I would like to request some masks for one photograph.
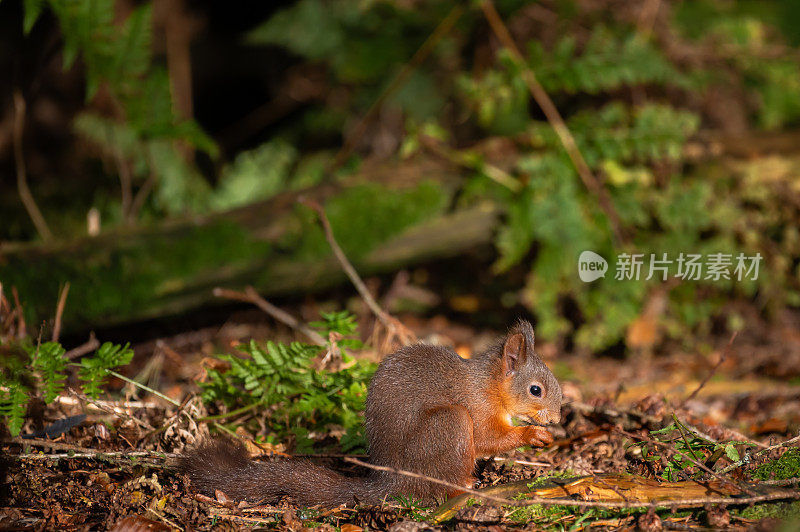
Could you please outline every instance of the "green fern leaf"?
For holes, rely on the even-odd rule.
[[[65,350],[58,342],[47,342],[31,350],[31,368],[38,375],[40,379],[45,402],[50,403],[60,394],[63,389],[66,378],[66,368],[69,362],[64,356]]]
[[[3,383],[0,393],[0,416],[6,420],[9,431],[12,436],[18,436],[24,423],[28,403],[30,398],[27,389],[19,383]]]
[[[133,358],[133,350],[129,348],[129,343],[122,346],[106,342],[97,351],[93,356],[82,358],[79,373],[79,377],[82,381],[83,392],[88,396],[95,398],[99,397],[106,382],[108,375],[108,370],[112,369],[128,364]]]
[[[115,73],[114,79],[118,77],[124,77],[135,78],[145,74],[150,65],[151,59],[150,47],[152,40],[152,27],[151,6],[147,4],[135,9],[128,17],[117,33],[118,37],[113,42],[110,70]]]
[[[25,371],[25,369],[18,367],[12,367],[13,364],[6,368],[6,372],[0,372],[0,418],[2,418],[13,436],[19,435],[27,411],[27,407],[30,400],[30,393],[26,386],[19,381],[21,371]]]

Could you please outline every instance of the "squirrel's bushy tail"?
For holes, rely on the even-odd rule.
[[[217,489],[234,499],[245,499],[253,502],[274,500],[283,495],[289,496],[299,505],[333,507],[343,504],[379,504],[389,492],[385,477],[378,475],[363,477],[347,477],[327,468],[319,466],[302,459],[284,459],[265,462],[252,461],[242,443],[219,439],[207,441],[180,458],[178,468],[189,475],[193,485],[200,491],[212,495]]]

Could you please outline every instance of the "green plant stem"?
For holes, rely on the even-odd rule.
[[[226,433],[232,437],[237,439],[241,439],[241,437],[233,431],[230,429],[219,423],[213,421],[213,425],[217,428],[221,430]]]
[[[196,421],[201,422],[215,421],[235,416],[246,412],[256,408],[256,407],[261,406],[262,403],[253,403],[235,410],[220,414],[211,416],[207,416],[200,418],[196,419]]]
[[[423,145],[434,153],[456,165],[470,169],[483,174],[490,179],[516,193],[520,192],[523,188],[523,184],[509,173],[494,165],[471,157],[467,154],[448,147],[434,138],[423,136],[422,141]]]
[[[684,442],[686,444],[687,448],[691,455],[696,461],[700,460],[694,451],[686,436],[685,428],[680,422],[675,414],[673,414],[673,418]]]
[[[106,371],[110,374],[146,391],[147,391],[167,401],[177,407],[180,407],[180,403],[170,398],[162,393],[155,390],[149,387],[134,380],[124,376],[112,370],[107,369]]]

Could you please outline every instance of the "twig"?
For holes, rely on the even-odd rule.
[[[737,440],[748,443],[760,448],[765,449],[769,446],[763,443],[748,437],[735,430],[725,426],[725,430]],[[719,444],[720,442],[706,433],[700,430],[700,429],[684,420],[680,420],[681,424],[690,431],[704,439],[715,444]]]
[[[423,145],[437,155],[456,165],[482,173],[490,179],[514,192],[519,192],[522,188],[522,183],[507,172],[498,167],[482,161],[478,161],[456,150],[449,148],[435,138],[428,136],[424,136],[420,139]]]
[[[81,345],[74,348],[70,350],[65,353],[65,357],[70,360],[75,360],[73,359],[79,358],[95,350],[100,347],[100,343],[95,336],[94,332],[90,332],[90,336],[88,341]]]
[[[729,427],[725,427],[726,431],[737,440],[747,442],[752,444],[763,449],[770,447],[768,445],[747,436],[736,430]]]
[[[148,507],[148,512],[168,525],[173,530],[179,530],[186,529],[167,517],[161,512],[157,510],[158,505],[152,505]]]
[[[723,349],[717,362],[711,369],[704,379],[702,380],[694,391],[682,401],[679,408],[682,408],[690,401],[696,397],[696,396],[712,377],[727,357],[732,344],[739,332],[735,331],[731,336],[727,345]]]
[[[581,501],[569,498],[550,498],[536,497],[520,500],[507,499],[424,475],[400,469],[367,463],[357,459],[346,457],[345,461],[374,470],[387,472],[424,480],[436,484],[467,493],[476,497],[508,506],[528,506],[541,504],[547,506],[565,505],[586,508],[594,507],[607,508],[643,508],[658,507],[673,508],[702,506],[708,504],[725,504],[732,505],[749,504],[770,500],[791,499],[800,499],[800,491],[777,490],[770,493],[748,497],[716,497],[687,499],[676,501],[633,502],[615,501]]]
[[[353,151],[357,142],[364,134],[368,126],[389,96],[399,89],[416,68],[428,57],[438,43],[450,30],[458,20],[463,12],[464,8],[462,2],[457,2],[454,6],[424,42],[409,61],[397,74],[376,99],[365,114],[348,135],[345,141],[328,170],[329,174],[335,172],[347,159]]]
[[[13,319],[13,311],[9,302],[5,297],[3,290],[3,285],[0,281],[0,329],[1,331],[7,321],[10,324]]]
[[[744,452],[744,456],[739,460],[720,470],[720,474],[727,474],[736,469],[744,465],[751,463],[752,459],[749,453],[749,449],[746,448]],[[716,452],[721,454],[722,450],[721,449]]]
[[[341,459],[349,457],[365,459],[369,459],[369,455],[348,453],[299,453],[290,455],[291,457],[300,458],[336,458]]]
[[[546,462],[535,462],[515,459],[502,457],[493,457],[493,461],[505,462],[509,462],[517,464],[530,466],[537,467],[548,467],[553,465]]]
[[[773,450],[790,445],[794,443],[800,442],[800,433],[798,435],[792,438],[781,443],[770,446],[763,449],[754,454],[757,456],[764,454],[769,451]]]
[[[158,180],[156,173],[156,168],[155,157],[153,156],[151,147],[148,145],[144,147],[147,154],[148,168],[148,176],[144,183],[141,185],[134,197],[129,212],[129,218],[132,222],[136,220],[139,212],[143,206],[145,201]]]
[[[800,478],[789,478],[791,479],[769,480],[762,481],[759,483],[763,484],[779,486],[785,486],[789,485],[800,484]]]
[[[154,428],[148,423],[135,417],[122,409],[114,407],[106,403],[92,398],[78,392],[70,388],[69,391],[75,398],[91,404],[103,412],[116,416],[131,420],[142,428],[148,431],[154,430]]]
[[[131,215],[132,195],[132,174],[131,169],[124,157],[117,142],[115,142],[116,146],[114,146],[113,153],[119,176],[121,191],[121,209],[124,222],[128,225],[132,220]]]
[[[14,117],[13,138],[13,143],[18,192],[21,200],[38,233],[44,241],[52,240],[52,234],[45,220],[34,199],[27,182],[27,173],[24,158],[23,139],[26,105],[24,97],[19,90],[15,90],[13,96],[15,113]]]
[[[70,283],[66,281],[60,293],[57,305],[52,336],[52,342],[58,342],[60,335],[62,323],[62,318],[67,296],[70,288]]]
[[[301,202],[316,212],[318,216],[328,242],[336,258],[347,275],[367,305],[373,313],[387,328],[391,322],[391,317],[384,311],[373,297],[353,266],[342,250],[335,238],[329,221],[323,207],[318,202],[308,199],[300,199]]]
[[[44,447],[48,447],[57,450],[64,450],[80,452],[91,452],[94,450],[69,444],[67,444],[50,440],[33,438],[29,439],[24,439],[20,437],[14,437],[1,443],[5,444],[12,443],[25,446]]]
[[[106,458],[114,458],[121,457],[125,458],[132,457],[141,457],[158,459],[162,459],[166,456],[156,455],[149,451],[115,452],[110,452],[96,451],[88,450],[91,452],[79,452],[57,453],[48,454],[42,453],[34,453],[15,455],[8,455],[18,459],[33,460],[66,459],[95,458],[101,459]],[[178,456],[173,454],[172,456]]]
[[[223,518],[246,523],[250,525],[268,523],[272,523],[275,518],[264,517],[266,518],[255,518],[247,517],[231,513],[222,512],[211,509],[210,515],[216,518]],[[278,514],[283,513],[283,510],[276,509],[272,511]]]
[[[155,458],[167,458],[176,457],[176,454],[153,451],[100,451],[92,449],[50,440],[40,439],[24,439],[20,437],[14,437],[1,443],[6,444],[10,443],[25,446],[50,448],[56,450],[67,451],[71,451],[75,453],[82,453],[87,455],[122,456],[134,455],[137,456],[151,456]]]
[[[244,293],[228,289],[218,287],[213,289],[213,295],[217,297],[250,303],[255,305],[274,319],[303,334],[311,340],[314,344],[323,346],[326,345],[326,341],[321,335],[286,312],[272,304],[259,295],[255,289],[251,286],[247,286]]]
[[[496,36],[522,70],[523,78],[535,100],[544,113],[548,121],[560,140],[585,186],[597,198],[599,205],[608,218],[614,236],[617,242],[621,243],[627,240],[622,228],[622,223],[608,193],[600,182],[592,172],[582,155],[575,140],[557,109],[547,93],[537,79],[534,72],[524,60],[521,52],[514,41],[491,0],[481,0],[480,5],[488,22]]]
[[[18,304],[14,306],[4,293],[4,288],[2,282],[0,282],[0,330],[3,334],[7,334],[9,338],[16,336],[19,340],[23,337],[20,332],[24,334],[25,330],[24,321],[22,315],[21,309]],[[14,298],[18,299],[15,292],[17,290],[12,285],[12,292],[14,292]],[[16,319],[17,325],[15,331],[14,322]],[[0,249],[3,247],[0,243]]]
[[[346,457],[342,459],[347,462],[374,470],[387,472],[424,480],[456,490],[465,492],[480,498],[503,504],[513,504],[521,502],[494,496],[463,486],[417,473],[396,468],[371,464],[352,457]]]
[[[19,294],[16,286],[12,286],[12,295],[14,300],[15,310],[18,316],[18,324],[17,337],[21,339],[27,337],[27,329],[22,305],[19,298]]]
[[[346,256],[336,240],[331,226],[323,207],[314,200],[305,198],[298,200],[316,212],[318,216],[328,242],[336,258],[364,301],[373,313],[389,332],[388,342],[395,337],[404,345],[416,340],[415,335],[401,323],[382,309],[367,288],[350,261]]]
[[[130,209],[129,219],[133,221],[135,220],[145,201],[156,183],[155,171],[151,170],[150,174],[143,184],[139,188],[135,196]]]
[[[122,464],[131,464],[131,458],[142,459],[150,459],[154,462],[137,461],[137,464],[152,468],[163,469],[172,467],[167,460],[176,458],[178,454],[150,451],[102,451],[44,440],[30,440],[19,438],[12,438],[10,442],[4,442],[28,446],[46,447],[67,452],[55,453],[29,453],[16,455],[6,453],[6,456],[20,460],[57,460],[90,459],[106,461]]]
[[[92,401],[101,404],[105,407],[122,410],[123,409],[145,409],[158,410],[166,408],[162,404],[154,402],[134,401],[118,401],[94,400]],[[80,399],[63,395],[56,398],[54,402],[61,405],[74,406],[78,406],[80,403]],[[99,405],[97,408],[100,409]]]

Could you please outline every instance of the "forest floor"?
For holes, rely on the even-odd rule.
[[[389,500],[384,506],[320,511],[295,507],[289,499],[273,505],[238,504],[219,492],[213,497],[199,494],[171,465],[172,458],[199,430],[191,416],[176,417],[176,407],[157,396],[126,388],[126,400],[86,403],[67,393],[40,415],[47,423],[85,413],[88,417],[53,440],[8,438],[2,444],[2,463],[11,481],[0,493],[0,528],[51,530],[113,529],[118,530],[231,530],[260,527],[294,531],[321,528],[355,532],[364,529],[419,530],[547,529],[674,530],[721,528],[769,530],[800,525],[800,502],[795,501],[800,475],[800,449],[796,438],[800,425],[800,314],[787,314],[769,326],[753,321],[731,342],[728,334],[712,338],[704,354],[676,345],[654,355],[644,352],[629,360],[563,354],[558,346],[542,343],[537,349],[562,383],[565,399],[561,424],[552,430],[556,442],[544,449],[518,450],[477,462],[478,488],[496,487],[492,492],[510,500],[516,492],[498,486],[524,481],[511,487],[537,497],[570,496],[576,500],[615,500],[623,505],[666,489],[670,500],[697,497],[708,497],[733,496],[729,504],[688,504],[689,508],[579,507],[559,505],[505,506],[462,497],[437,510],[406,499]],[[149,375],[148,383],[188,409],[186,398],[197,392],[194,382],[203,376],[203,359],[244,340],[292,336],[287,328],[276,329],[263,317],[243,311],[223,324],[135,344],[136,359],[125,371],[128,376]],[[421,339],[453,346],[463,357],[478,352],[504,331],[478,330],[438,315],[427,319],[401,315],[401,321]],[[334,454],[315,459],[341,470],[353,472],[355,467]],[[309,309],[295,309],[301,316]]]

